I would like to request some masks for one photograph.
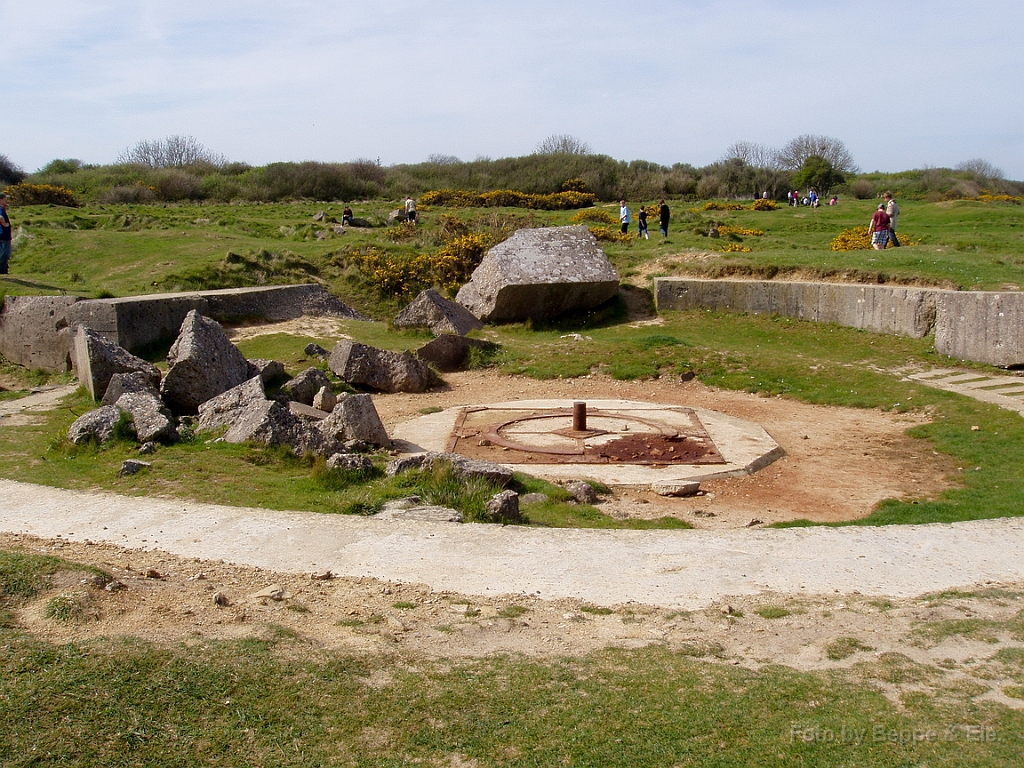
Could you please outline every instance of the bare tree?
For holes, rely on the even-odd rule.
[[[767,145],[748,141],[739,141],[730,146],[722,158],[722,163],[737,159],[742,160],[746,165],[758,168],[775,170],[780,168],[779,153],[776,149]]]
[[[440,165],[457,165],[462,162],[460,158],[454,155],[451,155],[439,153],[433,153],[428,156],[427,161],[429,163]]]
[[[163,139],[141,141],[134,146],[123,151],[116,161],[121,164],[143,165],[152,168],[180,168],[200,164],[221,166],[227,163],[226,158],[209,150],[193,136],[172,135]]]
[[[778,151],[778,160],[783,168],[794,171],[799,170],[810,156],[817,156],[823,158],[836,170],[845,174],[853,174],[859,171],[850,153],[841,140],[826,136],[805,134],[792,140]]]
[[[544,155],[550,154],[590,155],[592,151],[590,145],[575,136],[567,134],[552,134],[537,145],[534,154]]]
[[[999,180],[1004,178],[1003,171],[988,161],[980,158],[976,158],[959,163],[954,170],[971,172],[976,176],[984,179]]]

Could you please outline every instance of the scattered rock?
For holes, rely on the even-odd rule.
[[[513,476],[512,470],[497,463],[479,460],[469,459],[458,454],[451,453],[428,452],[394,459],[388,463],[385,472],[387,476],[394,476],[403,472],[422,467],[430,470],[437,462],[447,462],[451,465],[456,476],[462,479],[481,478],[505,488],[512,482]]]
[[[694,510],[691,514],[696,517],[701,518],[713,518],[717,517],[716,513],[710,511],[702,510]]]
[[[281,390],[293,400],[311,407],[316,393],[325,387],[331,389],[331,382],[326,373],[319,368],[309,367],[301,372],[291,380],[282,386]]]
[[[162,580],[164,577],[160,572],[155,569],[150,568],[145,570],[143,574],[144,578],[158,580]]]
[[[520,510],[518,493],[511,490],[505,490],[492,497],[485,505],[485,509],[491,521],[496,523],[511,524],[523,523],[523,519]]]
[[[271,599],[277,601],[289,599],[293,596],[284,587],[279,584],[273,584],[254,594],[251,598],[258,599]]]
[[[114,405],[121,396],[128,393],[141,392],[151,392],[159,398],[159,381],[154,381],[151,375],[144,372],[117,373],[111,377],[101,400],[101,405]]]
[[[321,387],[314,397],[312,404],[314,408],[327,413],[331,413],[338,403],[338,398],[333,391],[331,387],[329,385]]]
[[[335,453],[327,458],[326,465],[328,469],[342,469],[355,471],[363,473],[368,473],[373,469],[373,465],[372,461],[363,455],[352,453]]]
[[[254,402],[237,414],[236,418],[224,436],[225,442],[234,443],[254,442],[270,446],[292,445],[300,421],[286,407],[277,401],[264,400],[260,402]]]
[[[118,475],[122,477],[136,474],[142,470],[151,467],[152,463],[134,459],[127,459],[122,462],[122,464]]]
[[[458,292],[456,300],[484,322],[512,322],[530,319],[549,319],[571,312],[594,308],[615,296],[619,285],[619,277],[593,235],[586,226],[519,229],[507,240],[491,248],[466,284]]]
[[[197,430],[205,431],[232,425],[241,417],[243,413],[255,404],[267,402],[262,378],[258,375],[255,376],[201,404],[198,409],[199,417],[196,426]]]
[[[319,427],[326,440],[340,442],[355,440],[364,442],[374,446],[387,448],[392,444],[370,396],[366,394],[348,396],[340,400],[328,417],[319,423]]]
[[[329,413],[318,408],[310,406],[294,401],[289,401],[287,404],[289,409],[292,414],[301,420],[308,423],[313,423],[322,421],[328,417]]]
[[[73,444],[79,445],[92,440],[102,445],[112,439],[115,426],[121,417],[121,410],[111,405],[95,409],[84,414],[73,422],[68,431],[68,438]]]
[[[229,340],[219,323],[191,310],[183,321],[179,335],[168,353],[169,368],[161,386],[164,402],[176,413],[196,413],[201,404],[250,379],[248,362],[242,354]]]
[[[287,377],[284,364],[278,361],[261,359],[251,359],[247,361],[248,363],[248,377],[260,376],[259,377],[265,386],[269,386],[277,382],[282,381]]]
[[[426,391],[437,382],[436,376],[427,364],[415,357],[409,351],[399,354],[350,341],[344,340],[336,345],[329,358],[329,366],[334,373],[347,383],[389,393],[399,392],[418,393]]]
[[[149,455],[155,453],[156,449],[156,444],[152,441],[146,441],[141,444],[138,449],[138,453],[142,455]]]
[[[764,524],[764,521],[758,518],[754,518],[744,525],[745,528],[749,528]]]
[[[492,353],[500,348],[496,343],[450,334],[442,334],[416,351],[416,355],[419,359],[431,364],[443,372],[457,371],[465,369],[472,348],[488,353]]]
[[[545,503],[550,500],[547,494],[537,492],[533,493],[528,493],[520,496],[520,504],[530,504]]]
[[[222,607],[227,607],[231,605],[230,601],[226,594],[220,591],[214,593],[212,599],[215,606]]]
[[[325,570],[327,571],[315,572],[310,575],[311,580],[320,581],[332,580],[335,576],[331,570]]]
[[[123,393],[114,404],[117,408],[131,415],[137,438],[140,442],[151,443],[155,441],[166,442],[177,440],[178,434],[172,414],[154,390]]]
[[[651,490],[661,496],[668,497],[684,497],[696,495],[700,489],[700,482],[678,482],[676,483],[660,483],[652,484]]]
[[[435,335],[452,334],[463,336],[474,330],[483,328],[483,323],[463,305],[445,298],[435,289],[431,288],[422,292],[394,318],[393,325],[397,328],[429,328]]]
[[[308,357],[314,357],[326,358],[329,354],[328,350],[316,343],[309,343],[304,349],[304,354]]]
[[[599,499],[598,495],[592,486],[584,481],[580,480],[573,480],[563,483],[563,487],[569,492],[578,503],[591,505],[598,503]]]
[[[463,523],[463,515],[456,510],[442,506],[420,505],[408,506],[392,502],[384,505],[383,509],[372,518],[380,520],[411,520],[435,522]]]

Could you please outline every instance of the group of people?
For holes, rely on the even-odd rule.
[[[670,218],[670,210],[664,199],[661,199],[658,207],[659,225],[662,236],[667,237]],[[649,240],[648,223],[648,212],[645,206],[641,206],[637,216],[638,236]],[[620,200],[620,230],[622,234],[627,234],[631,220],[631,212],[625,200]]]
[[[816,189],[812,187],[808,191],[807,195],[801,198],[798,190],[792,190],[786,195],[790,206],[798,207],[802,205],[816,208],[820,206],[821,200]],[[831,206],[838,204],[838,199],[837,195],[833,195],[827,203]],[[767,191],[764,196],[767,197]]]
[[[899,207],[893,197],[892,193],[887,191],[883,196],[884,202],[880,203],[871,220],[869,227],[872,246],[875,250],[884,250],[890,241],[896,247],[901,247],[896,232],[899,213]]]

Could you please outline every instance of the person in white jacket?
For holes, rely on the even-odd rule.
[[[620,200],[620,214],[621,232],[625,235],[628,231],[629,225],[631,222],[631,213],[629,208],[627,205],[625,200]]]
[[[890,219],[889,232],[889,241],[896,247],[901,247],[896,235],[897,221],[900,210],[896,202],[893,198],[893,194],[887,191],[883,195],[886,207],[886,212]]]

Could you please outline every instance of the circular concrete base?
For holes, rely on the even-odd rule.
[[[663,486],[752,473],[785,455],[784,451],[759,424],[707,409],[620,400],[587,400],[587,409],[598,415],[602,426],[621,422],[623,430],[637,424],[655,423],[684,431],[697,421],[717,449],[724,463],[682,464],[632,463],[582,463],[577,461],[541,463],[545,441],[538,435],[519,436],[524,440],[532,440],[538,451],[527,462],[525,452],[497,445],[492,449],[490,459],[523,473],[551,480],[588,478],[611,486]],[[507,420],[509,413],[536,414],[572,411],[572,400],[522,400],[502,403],[459,407],[424,416],[397,426],[392,435],[395,446],[402,454],[457,450],[456,428],[471,411],[478,420],[486,421],[486,410],[503,416],[496,421]],[[473,458],[483,458],[475,452]]]

